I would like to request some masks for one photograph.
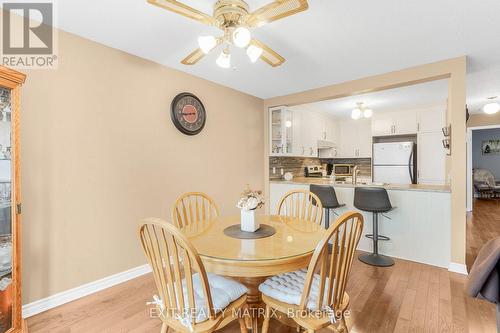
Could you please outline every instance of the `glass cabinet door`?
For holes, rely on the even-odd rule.
[[[270,109],[270,150],[271,154],[283,154],[283,132],[282,109]]]
[[[12,326],[12,306],[13,300],[12,289],[12,246],[11,185],[12,176],[11,159],[11,149],[12,145],[11,136],[11,95],[10,90],[0,87],[0,333],[8,331]]]
[[[270,132],[270,154],[279,156],[296,154],[296,148],[293,143],[294,139],[293,133],[294,129],[294,112],[283,107],[278,107],[269,110]]]

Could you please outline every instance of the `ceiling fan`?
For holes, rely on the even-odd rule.
[[[281,65],[285,60],[282,56],[258,40],[252,37],[250,29],[257,28],[269,23],[308,9],[308,0],[276,0],[250,13],[248,4],[242,0],[217,0],[214,6],[213,17],[176,0],[147,0],[149,3],[211,26],[215,26],[223,31],[223,35],[218,37],[210,35],[198,37],[198,43],[199,47],[180,62],[186,65],[194,65],[207,54],[222,43],[224,47],[216,62],[220,67],[227,68],[231,67],[231,45],[241,48],[245,48],[251,62],[256,62],[259,58],[274,67]]]

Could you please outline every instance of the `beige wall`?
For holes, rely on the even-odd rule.
[[[223,214],[237,213],[235,203],[245,184],[260,188],[264,187],[263,156],[263,101],[259,99],[66,33],[59,34],[59,70],[30,71],[22,93],[22,136],[23,252],[23,301],[27,303],[146,263],[139,246],[136,230],[140,218],[151,216],[168,218],[171,205],[178,195],[186,191],[206,191],[220,204]],[[209,114],[204,132],[194,137],[182,135],[171,123],[169,111],[171,101],[176,94],[184,91],[193,92],[202,100]]]
[[[451,262],[459,264],[465,264],[466,174],[466,146],[465,108],[466,102],[465,90],[466,60],[465,56],[453,59],[447,60],[415,67],[320,88],[294,94],[268,99],[264,101],[265,108],[281,105],[295,105],[356,95],[368,92],[383,90],[440,79],[449,79],[449,93],[448,100],[447,121],[452,127],[452,150],[451,155],[447,160],[447,170],[449,174],[448,178],[451,182],[451,199],[452,203],[451,210],[452,223],[451,238]],[[264,170],[267,180],[269,173],[268,166],[269,162],[266,158],[264,165]],[[268,135],[267,116],[264,121],[266,132],[265,137]],[[266,190],[267,194],[269,186],[266,182]],[[268,144],[264,149],[268,152]]]
[[[492,115],[484,114],[485,113],[479,114],[471,114],[469,119],[467,122],[467,127],[486,126],[495,125],[499,125],[500,123],[500,112]]]

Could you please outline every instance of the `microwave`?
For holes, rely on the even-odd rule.
[[[332,173],[336,176],[352,176],[354,167],[354,165],[350,164],[334,164],[333,167]]]

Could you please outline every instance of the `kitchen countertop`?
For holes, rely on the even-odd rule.
[[[283,179],[271,179],[269,183],[282,184],[289,184],[304,185],[311,184],[324,185],[328,185],[336,187],[343,187],[352,188],[356,186],[367,187],[365,186],[382,187],[388,190],[417,191],[430,192],[442,192],[447,193],[451,192],[449,185],[440,185],[418,184],[385,184],[383,185],[369,182],[363,183],[359,181],[357,185],[353,185],[350,181],[343,182],[333,181],[328,178],[294,177],[291,181],[287,181]]]

